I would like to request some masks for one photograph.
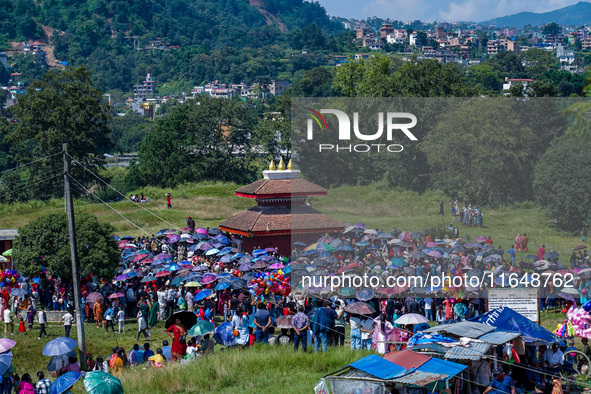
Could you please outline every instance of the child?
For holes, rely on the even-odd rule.
[[[162,354],[162,350],[163,349],[159,348],[157,350],[157,354],[148,358],[148,365],[152,365],[153,367],[160,368],[164,365],[165,361],[165,359]]]
[[[121,335],[122,331],[124,334],[124,327],[125,311],[124,313],[123,309],[119,309],[116,315],[116,316],[118,323],[118,331]]]
[[[197,350],[198,352],[198,347],[196,346],[196,342],[195,338],[190,339],[187,344],[188,346],[186,352],[186,359],[181,361],[187,362],[194,361],[198,355]]]
[[[20,318],[19,327],[19,334],[25,333],[26,331],[26,329],[24,321],[22,317]]]
[[[55,292],[52,296],[53,310],[54,311],[60,310],[59,309],[58,296]]]

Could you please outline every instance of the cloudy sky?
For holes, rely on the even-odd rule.
[[[581,0],[318,0],[326,9],[329,15],[351,18],[362,18],[375,16],[397,20],[407,21],[419,19],[425,21],[481,21],[525,11],[536,12],[545,12],[575,4]]]

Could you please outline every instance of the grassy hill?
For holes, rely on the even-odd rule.
[[[345,223],[363,222],[369,227],[391,230],[395,227],[401,230],[420,231],[426,228],[448,226],[453,219],[449,212],[449,198],[439,192],[431,191],[421,194],[403,190],[386,188],[378,184],[369,186],[345,186],[330,190],[327,197],[315,197],[311,199],[312,206]],[[128,201],[109,203],[112,207],[150,234],[174,224],[180,228],[185,226],[187,216],[193,217],[198,227],[216,226],[221,221],[255,204],[252,199],[236,197],[233,191],[239,186],[232,184],[216,183],[185,184],[172,191],[152,187],[138,190],[150,198],[151,204],[141,205],[153,214]],[[546,250],[556,250],[567,263],[573,247],[581,243],[580,238],[560,232],[551,220],[531,202],[518,205],[493,209],[483,207],[484,218],[482,228],[459,226],[460,236],[466,240],[473,240],[479,236],[491,236],[494,242],[507,250],[518,232],[522,234],[527,233],[529,239],[530,253],[535,253],[542,244],[546,244]],[[31,201],[26,203],[0,204],[0,228],[19,228],[39,216],[64,210],[63,200],[55,199],[48,202]],[[75,200],[75,211],[91,213],[114,226],[118,235],[147,235],[107,206],[90,198]],[[171,191],[173,209],[167,210],[164,194]],[[444,202],[445,216],[439,216],[439,200]],[[518,254],[517,259],[524,257],[526,253]]]

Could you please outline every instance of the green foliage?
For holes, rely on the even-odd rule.
[[[467,101],[445,115],[421,144],[429,164],[432,185],[454,198],[477,204],[496,205],[512,203],[532,198],[533,168],[537,159],[545,150],[548,143],[561,132],[560,122],[551,102],[546,102],[538,106],[538,102],[517,103],[517,101],[503,98],[473,101]],[[540,124],[536,124],[535,118],[545,119],[545,133],[538,132]],[[509,112],[513,116],[506,116]]]
[[[139,146],[144,140],[147,133],[153,129],[154,123],[145,119],[141,115],[134,113],[129,113],[124,116],[117,116],[113,117],[110,123],[110,127],[111,131],[110,136],[112,143],[112,148],[110,151],[114,153],[128,153],[137,152]]]
[[[304,72],[303,77],[293,85],[291,90],[293,95],[297,96],[312,97],[332,97],[336,92],[332,89],[333,73],[329,70],[322,67],[318,67]]]
[[[257,168],[253,166],[256,156],[252,147],[250,134],[255,124],[255,118],[241,102],[236,100],[219,100],[205,96],[201,96],[176,108],[166,116],[158,120],[153,130],[147,136],[139,151],[139,161],[129,171],[129,184],[164,186],[170,187],[185,182],[208,180],[221,180],[242,183],[254,180]]]
[[[15,63],[14,71],[22,74],[20,78],[27,86],[34,82],[34,81],[42,78],[43,73],[47,71],[47,65],[43,63],[37,58],[34,56],[30,55],[18,54],[13,59]]]
[[[15,165],[23,165],[46,156],[55,155],[54,157],[25,166],[22,170],[12,172],[2,178],[2,190],[10,190],[20,186],[25,181],[40,180],[58,169],[62,164],[60,154],[63,143],[68,143],[69,154],[76,160],[88,167],[96,168],[102,164],[102,155],[111,145],[108,123],[110,119],[110,112],[107,104],[103,99],[101,91],[97,89],[91,81],[91,73],[83,68],[62,70],[53,70],[45,74],[42,80],[34,82],[27,90],[27,94],[19,98],[19,105],[14,107],[14,115],[19,121],[12,126],[5,139],[10,145],[9,158]],[[12,196],[20,201],[34,197],[40,199],[63,195],[62,189],[51,183],[42,182],[38,185],[32,185],[21,192]],[[74,166],[71,172],[72,176],[82,183],[94,178],[79,166]]]
[[[57,213],[40,217],[19,229],[19,235],[13,244],[15,266],[23,275],[31,277],[39,275],[43,267],[69,282],[72,274],[67,217],[65,213]],[[119,262],[119,252],[113,236],[113,227],[109,224],[99,222],[96,216],[85,214],[78,214],[75,218],[77,245],[81,276],[96,275],[110,278]]]
[[[561,33],[562,29],[560,25],[554,22],[550,22],[544,26],[542,30],[542,34],[550,36],[556,36]]]
[[[588,173],[591,165],[591,157],[589,153],[591,146],[591,139],[584,140],[568,135],[555,141],[541,158],[535,168],[534,187],[536,201],[554,217],[558,217],[561,226],[570,231],[580,230],[582,226],[591,224],[591,178]]]

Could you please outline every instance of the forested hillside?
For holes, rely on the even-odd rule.
[[[54,47],[54,57],[73,66],[85,65],[94,72],[94,79],[102,90],[118,89],[127,93],[148,71],[161,83],[173,82],[190,84],[219,79],[229,83],[248,82],[266,82],[272,78],[288,77],[299,70],[313,68],[319,61],[314,55],[301,54],[286,62],[287,51],[335,49],[347,40],[343,40],[340,24],[330,21],[323,7],[316,3],[299,0],[147,0],[90,0],[86,1],[64,0],[0,0],[0,49],[12,50],[10,42],[38,40]],[[25,62],[17,62],[16,69],[30,79],[40,76],[42,71]],[[44,30],[43,26],[55,29],[49,38]]]

